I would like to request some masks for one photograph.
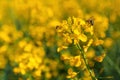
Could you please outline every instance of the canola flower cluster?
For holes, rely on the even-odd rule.
[[[119,28],[117,24],[118,19],[116,18],[120,16],[120,6],[119,8],[120,1],[118,0],[111,1],[107,0],[103,0],[99,1],[91,0],[90,1],[86,0],[34,0],[0,0],[0,79],[11,80],[62,80],[71,79],[81,79],[85,80],[98,79],[94,70],[95,63],[99,63],[102,62],[107,52],[111,47],[112,44],[114,44],[113,39],[115,40],[119,38],[120,36]],[[97,50],[94,48],[103,46],[105,50]],[[74,15],[76,17],[70,17]],[[111,24],[112,26],[108,26]]]
[[[45,56],[46,54],[43,44],[42,45],[41,41],[35,42],[30,39],[26,37],[23,37],[23,32],[19,31],[16,30],[15,27],[12,27],[5,25],[1,27],[1,31],[0,33],[3,35],[0,35],[1,42],[0,51],[1,55],[0,56],[1,63],[0,61],[0,69],[1,69],[5,70],[3,69],[7,66],[6,65],[12,66],[13,70],[13,71],[16,75],[20,74],[22,75],[26,75],[28,79],[32,79],[30,78],[32,77],[39,80],[43,75],[44,72],[44,76],[48,79],[52,77],[52,76],[56,76],[57,74],[57,69],[56,69],[58,64],[57,61],[52,60]]]
[[[49,7],[45,6],[44,7],[44,3],[38,0],[34,1],[15,0],[7,1],[2,0],[0,3],[3,8],[0,11],[0,22],[1,20],[0,27],[0,69],[5,73],[0,75],[3,76],[4,76],[10,71],[9,76],[8,74],[7,79],[12,80],[24,80],[22,79],[29,80],[35,80],[50,79],[56,77],[58,74],[57,68],[58,66],[59,65],[57,60],[54,60],[54,57],[50,54],[55,54],[55,50],[53,45],[55,42],[54,38],[50,38],[53,37],[55,34],[54,30],[54,25],[59,23],[58,21],[53,19],[52,21],[49,21],[49,23],[45,23],[53,16],[53,13],[51,9]],[[48,16],[47,16],[43,13],[48,13]],[[5,72],[7,68],[8,67],[10,68]],[[11,11],[8,13],[9,9]],[[5,18],[6,16],[7,20]],[[54,50],[51,49],[53,48]],[[1,76],[0,78],[1,80]]]
[[[94,23],[93,19],[91,18],[85,21],[85,20],[78,18],[73,17],[69,17],[68,20],[64,20],[61,24],[56,27],[57,31],[59,34],[61,42],[60,46],[57,51],[59,52],[60,51],[64,49],[67,49],[70,44],[72,44],[76,45],[79,50],[79,54],[73,56],[71,55],[72,56],[68,55],[70,56],[63,54],[61,57],[61,59],[68,62],[70,66],[79,68],[81,70],[85,71],[87,70],[89,74],[88,74],[86,78],[88,77],[89,80],[97,80],[96,76],[95,78],[94,76],[96,75],[93,75],[93,71],[91,70],[90,69],[89,65],[89,61],[92,61],[93,63],[92,68],[94,65],[94,61],[101,62],[102,62],[105,56],[105,53],[102,54],[98,56],[95,56],[95,53],[94,56],[90,57],[86,57],[86,55],[89,55],[88,50],[91,46],[98,46],[103,44],[103,40],[100,40],[96,34],[95,36],[96,32],[96,31],[93,25]],[[71,68],[68,69],[68,74],[67,78],[74,78],[78,75],[76,74],[82,73],[78,71],[78,72],[73,71],[73,69]]]

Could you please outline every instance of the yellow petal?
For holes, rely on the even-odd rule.
[[[62,47],[58,47],[57,52],[59,52],[64,49],[67,49],[69,47],[65,46],[60,46]]]
[[[79,29],[76,29],[72,32],[75,32],[73,33],[79,35],[80,33],[81,32],[77,30]]]
[[[87,36],[83,34],[81,34],[80,33],[79,38],[82,42],[86,42],[87,40]]]

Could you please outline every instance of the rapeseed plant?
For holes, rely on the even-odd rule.
[[[83,71],[84,73],[87,70],[89,74],[88,76],[90,76],[89,79],[90,80],[97,80],[97,78],[94,74],[93,76],[94,71],[91,69],[89,65],[91,58],[86,57],[87,54],[86,54],[91,46],[95,46],[102,45],[103,43],[103,41],[99,39],[98,34],[97,37],[95,33],[99,33],[100,32],[95,32],[94,29],[94,23],[93,19],[89,18],[91,19],[86,20],[80,19],[82,18],[69,17],[68,20],[64,20],[61,24],[56,27],[58,33],[60,37],[59,39],[61,39],[62,45],[61,44],[59,48],[58,46],[58,53],[61,50],[67,49],[69,46],[69,45],[73,44],[78,48],[79,52],[80,53],[75,56],[66,56],[63,53],[62,60],[68,61],[68,64],[73,68],[69,68],[68,70],[68,74],[67,78],[80,79],[77,76],[77,74],[81,73]],[[98,62],[102,62],[105,56],[105,54],[102,54],[98,56],[94,56],[93,60],[97,61]],[[73,71],[74,67],[79,68],[79,70],[77,71]],[[82,69],[81,67],[82,65]],[[81,69],[82,71],[80,71]],[[97,45],[94,45],[95,44]]]

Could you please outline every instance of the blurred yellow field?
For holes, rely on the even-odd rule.
[[[0,80],[120,80],[120,8],[119,3],[120,5],[120,0],[0,0]]]

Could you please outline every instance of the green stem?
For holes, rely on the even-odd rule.
[[[92,79],[93,80],[97,80],[97,78],[92,75],[92,72],[88,64],[88,62],[86,58],[86,56],[83,50],[79,44],[77,44],[77,46],[80,51],[84,61],[87,68],[89,72]]]

